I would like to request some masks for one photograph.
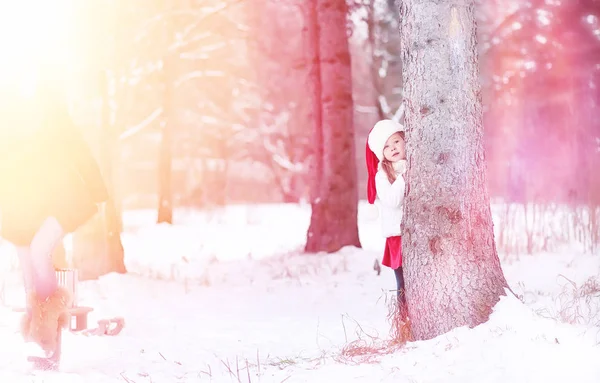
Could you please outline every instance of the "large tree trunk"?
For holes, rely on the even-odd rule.
[[[407,178],[408,186],[403,227],[404,263],[409,314],[411,319],[413,337],[417,340],[430,339],[459,326],[475,326],[487,320],[492,308],[504,293],[507,284],[502,271],[495,246],[484,162],[483,133],[473,0],[449,1],[435,1],[403,0],[399,6],[400,13],[403,68],[403,81],[405,88],[407,139],[407,152],[409,163]]]
[[[314,0],[307,3],[306,29],[309,48],[311,70],[310,81],[313,96],[312,125],[314,140],[313,166],[311,170],[311,204],[312,212],[305,251],[311,253],[323,251],[334,252],[345,246],[360,246],[357,223],[358,197],[354,142],[353,107],[350,57],[346,25],[347,6],[344,0]]]

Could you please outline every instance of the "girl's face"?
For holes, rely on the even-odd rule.
[[[391,162],[396,162],[405,159],[406,154],[405,149],[405,143],[400,132],[396,132],[388,138],[384,147],[383,154],[385,159]]]

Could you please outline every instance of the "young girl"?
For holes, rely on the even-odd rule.
[[[67,290],[59,286],[52,262],[51,254],[64,235],[73,231],[97,213],[99,205],[108,199],[108,192],[99,168],[90,149],[69,115],[66,100],[61,95],[60,86],[52,87],[50,81],[41,81],[33,98],[19,98],[16,94],[2,93],[3,99],[13,102],[0,104],[0,149],[0,235],[17,247],[27,300],[27,311],[22,320],[21,328],[25,341],[35,341],[56,363],[60,354],[60,329],[66,325],[66,311],[72,298]]]
[[[387,238],[382,264],[393,269],[395,273],[397,283],[398,301],[403,319],[406,319],[406,301],[404,295],[404,281],[402,267],[401,224],[402,220],[405,183],[403,176],[407,168],[405,148],[404,127],[400,124],[391,120],[382,120],[377,122],[369,134],[366,149],[366,159],[368,174],[367,194],[369,203],[373,204],[378,196],[383,236]]]

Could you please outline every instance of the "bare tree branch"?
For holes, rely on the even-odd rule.
[[[153,122],[160,116],[161,116],[163,112],[163,107],[158,107],[160,108],[155,109],[152,113],[138,124],[128,128],[122,133],[120,135],[118,138],[120,141],[130,138],[135,135],[146,129]]]

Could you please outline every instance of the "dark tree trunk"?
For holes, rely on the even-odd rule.
[[[102,171],[110,196],[103,211],[101,211],[73,235],[73,266],[79,270],[79,280],[95,279],[110,272],[127,273],[124,261],[124,249],[121,241],[122,221],[120,211],[115,203],[115,199],[117,195],[113,169],[116,155],[117,137],[111,122],[111,115],[108,71],[102,70],[100,81],[102,92],[102,118],[98,161]]]
[[[487,320],[492,308],[505,293],[507,284],[501,268],[495,245],[484,162],[483,133],[473,0],[424,2],[415,0],[404,0],[399,3],[403,67],[403,82],[405,87],[408,169],[407,180],[408,186],[403,227],[404,263],[407,298],[413,336],[416,340],[430,339],[459,326],[475,326]]]
[[[96,1],[81,3],[84,8],[78,27],[83,35],[82,40],[88,43],[77,48],[86,52],[86,56],[91,60],[87,64],[87,70],[93,74],[94,84],[87,84],[87,89],[94,89],[94,97],[100,97],[102,101],[99,134],[90,142],[95,149],[99,165],[109,192],[109,198],[104,209],[75,232],[72,237],[73,251],[72,264],[68,265],[78,269],[80,280],[93,279],[112,272],[127,273],[124,261],[124,251],[120,235],[122,231],[122,219],[115,174],[118,169],[118,136],[116,118],[116,111],[111,104],[120,104],[116,98],[116,90],[111,85],[118,86],[118,81],[110,82],[116,78],[115,71],[119,70],[120,51],[119,46],[120,26],[118,9]],[[94,45],[93,51],[85,51]],[[57,266],[67,263],[57,262]],[[103,20],[99,25],[98,20]]]
[[[347,6],[344,0],[314,0],[307,3],[306,32],[309,55],[310,75],[309,81],[313,97],[312,120],[314,154],[311,175],[311,204],[312,212],[305,251],[309,253],[322,252],[334,252],[345,246],[360,246],[357,222],[358,196],[354,141],[353,107],[350,57],[346,25]]]
[[[124,249],[122,244],[120,235],[122,231],[122,215],[117,203],[118,197],[117,189],[115,184],[114,167],[115,160],[118,155],[117,149],[118,143],[118,138],[115,127],[111,122],[113,113],[110,104],[111,95],[109,91],[109,75],[108,71],[103,71],[104,76],[102,122],[102,138],[101,163],[110,197],[105,206],[103,223],[105,227],[103,231],[105,238],[108,263],[108,268],[111,272],[126,273],[127,271],[124,262]]]

